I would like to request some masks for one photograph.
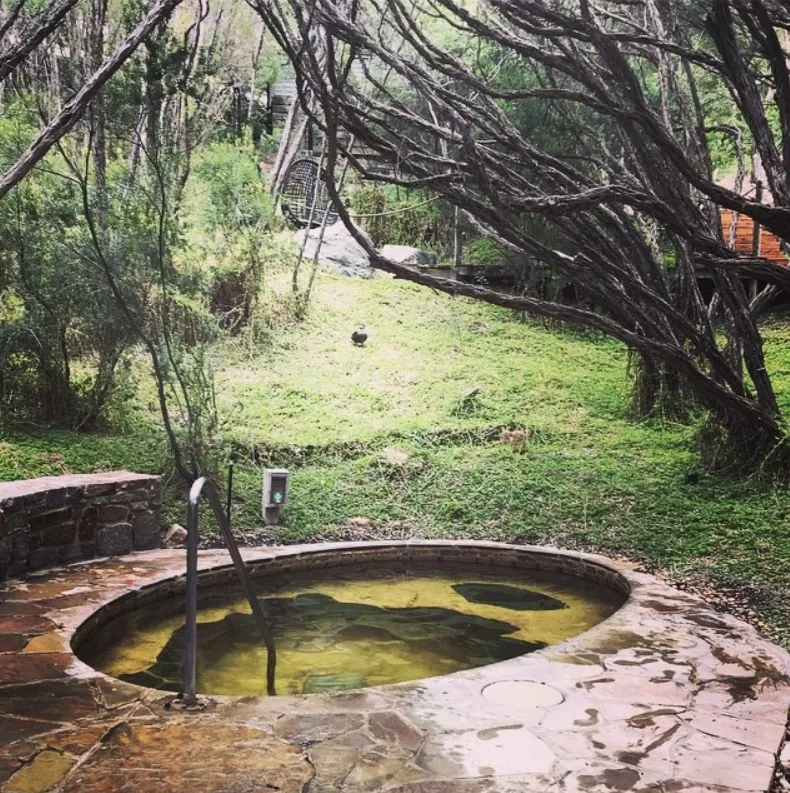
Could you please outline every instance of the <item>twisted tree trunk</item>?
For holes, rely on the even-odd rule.
[[[330,175],[346,157],[365,179],[432,190],[463,212],[481,233],[530,260],[537,260],[574,285],[601,313],[527,296],[508,295],[481,286],[448,281],[384,259],[358,235],[374,266],[436,289],[590,327],[620,339],[642,358],[646,410],[662,395],[705,406],[744,458],[753,461],[784,440],[780,411],[766,368],[755,313],[761,301],[749,301],[742,279],[756,277],[778,288],[790,288],[790,268],[737,252],[722,238],[719,210],[739,211],[790,242],[790,197],[786,156],[790,143],[790,87],[784,53],[773,30],[790,26],[788,7],[768,1],[715,0],[711,6],[662,4],[651,0],[580,2],[576,9],[547,0],[491,0],[477,11],[456,0],[383,0],[376,12],[350,14],[332,0],[255,1],[255,6],[293,62],[303,94],[315,104],[301,104],[327,136],[327,164]],[[749,130],[768,173],[774,202],[747,198],[713,180],[709,138],[716,123],[705,115],[697,76],[704,72],[732,102],[732,111]],[[341,144],[340,129],[392,168],[389,178],[371,172]],[[444,18],[458,39],[480,43],[468,54],[444,46],[437,25],[422,22]],[[716,327],[697,283],[702,271],[714,280],[722,324]],[[777,90],[781,131],[775,140],[761,87],[767,83]],[[550,244],[526,221],[539,216],[563,245]],[[343,79],[354,59],[360,59],[368,85]],[[318,57],[307,44],[317,28],[328,43],[325,57]],[[481,65],[480,49],[500,64],[491,70]],[[539,114],[552,128],[523,122]],[[355,234],[348,212],[339,204],[340,215]],[[742,52],[759,53],[765,67]]]

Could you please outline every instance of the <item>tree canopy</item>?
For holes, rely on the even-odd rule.
[[[765,365],[755,316],[776,289],[790,285],[790,270],[771,261],[737,252],[721,232],[722,209],[748,216],[786,242],[790,239],[790,82],[786,45],[790,19],[786,5],[772,0],[699,2],[552,0],[459,0],[283,1],[256,0],[255,6],[295,65],[303,108],[327,133],[330,171],[346,158],[368,179],[379,179],[347,145],[349,134],[392,166],[391,182],[429,188],[461,209],[482,234],[549,267],[575,284],[600,311],[435,279],[369,253],[381,268],[437,288],[584,325],[616,336],[640,354],[648,403],[661,393],[678,402],[688,393],[708,407],[740,455],[765,452],[783,437],[783,422]],[[750,156],[766,189],[761,199],[740,189]],[[728,148],[736,184],[725,187],[714,167]],[[548,244],[531,220],[542,218],[564,244]],[[768,288],[751,300],[743,282],[758,278]],[[700,277],[713,282],[714,299],[703,299]],[[351,63],[360,62],[366,79],[354,79]]]

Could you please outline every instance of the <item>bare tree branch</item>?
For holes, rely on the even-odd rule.
[[[254,5],[294,64],[302,93],[312,98],[302,108],[326,135],[328,173],[333,174],[341,157],[368,179],[431,189],[462,212],[489,238],[567,279],[601,311],[554,303],[536,297],[508,295],[480,286],[446,281],[386,260],[370,249],[340,205],[339,212],[378,268],[437,289],[583,325],[614,336],[648,359],[682,374],[704,404],[723,416],[737,415],[762,427],[766,437],[781,435],[778,405],[766,372],[755,314],[776,290],[770,289],[750,305],[741,283],[743,277],[758,278],[778,288],[790,288],[790,270],[764,258],[740,255],[721,235],[720,209],[743,214],[790,241],[790,198],[782,152],[790,132],[790,114],[780,109],[783,137],[778,148],[770,127],[764,93],[771,83],[784,102],[787,70],[782,49],[767,30],[789,23],[783,4],[757,0],[744,8],[735,0],[679,5],[651,0],[580,0],[578,7],[545,0],[492,0],[477,9],[456,0],[369,0],[369,8],[354,19],[332,0],[255,0]],[[741,196],[742,173],[733,190],[714,181],[708,134],[714,130],[734,137],[740,163],[743,159],[740,127],[706,117],[697,82],[701,74],[712,80],[757,145],[772,187],[773,202]],[[340,79],[348,66],[331,46],[324,61],[310,53],[308,19],[362,56],[368,88]],[[697,282],[701,270],[712,276],[726,323],[724,343],[717,335]],[[373,173],[341,140],[355,139],[392,168],[389,176]],[[573,141],[560,148],[536,125],[530,130],[518,116],[538,113]],[[427,18],[440,21],[463,39],[479,42],[475,57],[445,43]],[[509,81],[500,79],[503,70],[480,67],[480,42],[498,63],[517,63]],[[549,244],[535,229],[535,218],[548,225],[563,244]]]
[[[89,79],[71,100],[65,104],[14,165],[0,177],[0,199],[18,183],[74,125],[82,116],[94,98],[104,85],[118,70],[146,38],[179,4],[183,0],[157,0],[143,19],[115,51]]]

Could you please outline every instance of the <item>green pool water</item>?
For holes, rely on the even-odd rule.
[[[417,569],[408,571],[380,570],[361,572],[317,572],[313,580],[282,581],[261,595],[277,646],[277,694],[296,694],[343,690],[430,677],[501,661],[534,651],[576,635],[611,615],[621,604],[624,596],[578,578],[553,574],[503,575],[499,573]],[[172,599],[130,613],[103,628],[78,650],[81,658],[95,668],[123,680],[163,690],[180,691],[183,672],[184,634],[183,600]],[[265,696],[266,655],[247,603],[238,593],[215,591],[202,596],[198,619],[197,690],[204,694]]]

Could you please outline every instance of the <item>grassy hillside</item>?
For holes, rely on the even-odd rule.
[[[353,440],[368,440],[384,433],[479,426],[483,422],[525,422],[544,427],[578,423],[580,409],[611,417],[623,408],[622,348],[615,343],[590,344],[589,336],[565,334],[559,337],[513,319],[511,314],[386,278],[367,282],[326,276],[319,288],[311,319],[302,327],[292,329],[273,352],[252,361],[241,360],[225,369],[219,378],[219,390],[226,407],[236,409],[237,436],[288,444],[323,444]],[[364,348],[354,347],[349,335],[360,324],[364,324],[370,337]],[[462,398],[476,388],[482,393],[470,406]]]
[[[273,347],[252,358],[230,345],[216,351],[219,400],[232,418],[227,435],[244,458],[238,465],[234,524],[252,540],[259,524],[260,473],[255,459],[284,464],[293,470],[291,501],[279,538],[288,541],[346,534],[348,517],[365,517],[373,523],[365,534],[491,537],[553,543],[623,553],[684,578],[701,576],[746,592],[781,640],[790,621],[784,602],[790,583],[789,495],[786,490],[702,474],[697,484],[687,484],[685,475],[698,469],[691,443],[694,429],[660,422],[636,423],[628,418],[627,354],[618,343],[589,334],[541,327],[503,311],[384,278],[365,283],[322,274],[311,316],[304,325],[284,331]],[[96,435],[24,430],[6,431],[0,438],[0,478],[119,467],[168,473],[166,450],[147,398],[143,397],[126,430]],[[790,359],[785,344],[789,326],[775,318],[766,324],[769,361],[783,401],[790,410]],[[170,489],[168,519],[182,520],[182,496]],[[371,336],[365,348],[353,347],[348,336],[361,323]],[[523,428],[514,443],[500,437],[500,425]],[[405,463],[392,463],[392,448],[409,455]]]

